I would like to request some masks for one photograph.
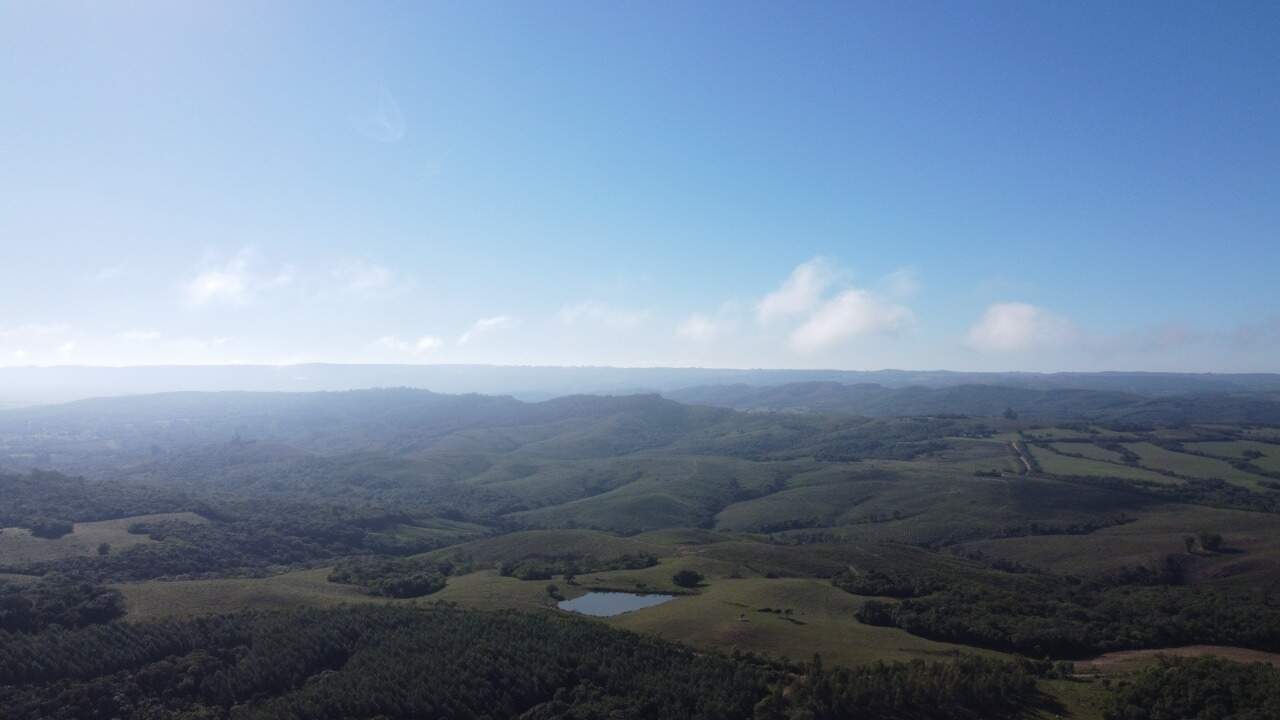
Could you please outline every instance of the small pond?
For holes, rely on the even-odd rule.
[[[572,600],[561,601],[557,606],[561,609],[593,616],[606,617],[657,605],[674,599],[675,595],[663,594],[638,594],[622,592],[591,592]]]

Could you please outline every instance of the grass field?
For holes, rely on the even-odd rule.
[[[987,540],[964,544],[962,548],[1057,572],[1084,576],[1111,571],[1127,566],[1161,567],[1167,555],[1176,555],[1190,561],[1189,569],[1192,581],[1265,588],[1280,589],[1280,515],[1175,504],[1151,506],[1137,512],[1135,522],[1102,529],[1087,535],[1051,535]],[[1229,552],[1186,554],[1183,538],[1202,530],[1222,533]]]
[[[604,620],[614,626],[650,633],[700,647],[730,652],[738,649],[802,659],[820,651],[830,662],[854,664],[884,659],[944,656],[957,650],[974,650],[912,636],[898,629],[867,626],[854,619],[854,612],[866,600],[833,587],[829,581],[805,578],[728,577],[737,570],[734,562],[688,554],[668,558],[651,568],[593,573],[579,576],[575,587],[558,578],[553,581],[569,599],[592,589],[657,592],[687,592],[673,585],[670,577],[679,569],[695,569],[710,579],[694,594],[686,594],[662,605]],[[486,570],[450,578],[445,589],[421,599],[395,601],[366,596],[353,587],[327,582],[328,568],[317,568],[261,578],[129,583],[112,586],[124,594],[129,618],[137,620],[219,613],[245,609],[276,609],[298,606],[330,606],[345,603],[399,603],[449,601],[471,608],[555,611],[556,602],[547,594],[548,581],[522,581]],[[792,610],[789,616],[757,611],[766,607]]]
[[[1148,666],[1161,657],[1197,657],[1214,656],[1237,662],[1246,663],[1262,662],[1280,668],[1280,653],[1267,652],[1243,648],[1207,645],[1194,645],[1182,647],[1147,650],[1136,650],[1107,653],[1096,658],[1077,664],[1077,672],[1114,674],[1132,672]]]
[[[1179,480],[1145,469],[1122,464],[1086,458],[1079,458],[1064,456],[1043,447],[1029,445],[1028,448],[1044,472],[1054,475],[1106,477],[1148,481],[1166,484],[1177,484]]]
[[[1123,464],[1123,458],[1120,453],[1099,446],[1092,443],[1052,443],[1051,447],[1062,453],[1082,455],[1087,458],[1106,462]]]
[[[640,537],[623,537],[595,530],[563,529],[521,531],[473,541],[430,552],[422,556],[437,560],[462,560],[484,565],[495,565],[503,561],[515,561],[536,556],[571,556],[608,560],[625,555],[647,554],[659,557],[674,554],[673,546]]]
[[[1226,442],[1203,442],[1188,444],[1188,448],[1195,449],[1211,455],[1246,460],[1265,470],[1280,472],[1280,445],[1247,440]],[[1248,451],[1262,453],[1262,457],[1254,459],[1247,458],[1244,454]]]
[[[1110,692],[1102,683],[1092,678],[1077,677],[1072,679],[1050,680],[1040,680],[1038,684],[1041,690],[1058,703],[1059,707],[1036,711],[1028,716],[1028,720],[1103,720],[1106,702]]]
[[[172,520],[195,523],[205,523],[205,519],[193,513],[173,513],[137,516],[103,521],[76,523],[72,533],[56,539],[39,538],[22,528],[4,528],[0,533],[0,564],[13,565],[56,560],[72,557],[97,555],[99,544],[108,543],[114,552],[137,544],[153,542],[148,536],[127,533],[128,526],[136,522]]]
[[[883,660],[942,657],[956,651],[991,653],[918,638],[898,629],[862,625],[852,615],[865,600],[820,581],[808,579],[714,579],[697,595],[677,598],[667,603],[606,620],[608,624],[724,652],[739,650],[807,660],[815,652],[830,662],[853,665]],[[758,611],[765,607],[793,610],[790,616]]]
[[[326,579],[331,568],[318,568],[291,572],[264,578],[236,578],[176,581],[152,581],[112,585],[124,595],[128,619],[145,620],[233,612],[245,609],[271,610],[302,606],[330,606],[345,603],[388,602],[362,594],[352,586],[330,583]]]
[[[1169,450],[1150,443],[1131,443],[1124,446],[1141,457],[1139,463],[1145,467],[1160,470],[1168,470],[1185,477],[1212,479],[1219,479],[1256,490],[1261,488],[1257,483],[1262,477],[1236,468],[1226,461]]]

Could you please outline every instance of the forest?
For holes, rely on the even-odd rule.
[[[1203,717],[1244,718],[1268,701],[1268,676],[1231,664],[1147,665],[1099,676],[1073,669],[1111,652],[1198,646],[1280,654],[1280,494],[1268,484],[1280,453],[1280,427],[1240,424],[1047,423],[1011,412],[880,417],[689,406],[654,396],[564,398],[546,403],[387,390],[314,395],[194,394],[87,403],[10,415],[0,479],[1,702],[17,717],[367,717],[1028,718],[1044,711],[1090,720],[1121,717],[1195,673],[1202,685],[1252,683],[1260,689],[1223,716],[1206,703]],[[673,602],[592,621],[558,607],[590,592],[661,593]]]
[[[207,717],[212,718],[597,718],[780,719],[866,717],[970,718],[979,711],[1001,715],[1038,702],[1035,664],[965,658],[953,663],[878,664],[858,669],[826,668],[820,658],[796,665],[741,655],[731,657],[696,653],[677,645],[575,619],[513,613],[482,613],[437,604],[412,609],[380,607],[243,614],[152,624],[119,623],[25,635],[0,634],[0,703],[11,718]]]

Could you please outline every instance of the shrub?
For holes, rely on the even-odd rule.
[[[678,586],[685,588],[691,588],[696,587],[704,582],[705,578],[701,573],[691,570],[685,569],[679,571],[672,576],[672,581]]]

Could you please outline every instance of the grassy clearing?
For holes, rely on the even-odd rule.
[[[1086,458],[1077,458],[1064,456],[1042,447],[1028,446],[1029,450],[1043,471],[1052,475],[1106,477],[1148,481],[1166,484],[1178,484],[1179,480],[1145,469],[1122,464],[1108,462]]]
[[[426,540],[440,542],[460,542],[484,535],[490,531],[488,527],[470,523],[440,519],[433,519],[425,523],[414,525],[399,524],[389,530],[388,534],[410,540]]]
[[[845,593],[826,582],[809,579],[716,578],[694,596],[680,597],[661,605],[607,619],[608,624],[724,652],[739,650],[798,659],[810,658],[817,651],[829,662],[853,665],[885,660],[944,657],[955,651],[991,653],[916,637],[897,629],[863,625],[854,618],[854,613],[866,599]],[[791,616],[758,611],[764,607],[792,610]]]
[[[813,527],[845,524],[859,514],[858,506],[872,498],[882,489],[882,483],[868,482],[852,482],[848,483],[800,487],[786,490],[760,498],[731,505],[716,516],[716,529],[749,532],[759,532],[794,527]]]
[[[430,552],[421,557],[439,560],[451,559],[469,561],[484,565],[494,565],[503,561],[513,561],[540,556],[571,556],[609,560],[625,555],[650,554],[658,557],[674,554],[675,550],[669,545],[636,538],[623,537],[595,530],[565,529],[561,530],[534,530],[517,532],[473,541]]]
[[[317,568],[291,572],[264,578],[239,578],[175,581],[150,581],[138,583],[124,583],[111,586],[123,593],[129,620],[142,620],[234,612],[247,609],[268,610],[304,606],[323,607],[345,603],[398,602],[364,595],[352,586],[330,583],[326,578],[332,568]]]
[[[1166,470],[1188,477],[1222,480],[1247,487],[1255,490],[1260,489],[1256,481],[1264,478],[1245,471],[1239,470],[1226,461],[1168,450],[1150,443],[1131,443],[1124,446],[1141,457],[1139,463],[1145,467],[1161,470]]]
[[[1119,453],[1091,443],[1052,443],[1050,447],[1062,453],[1082,455],[1087,458],[1105,462],[1123,464],[1123,456]]]
[[[1071,720],[1103,720],[1105,708],[1110,691],[1099,682],[1088,678],[1074,678],[1069,680],[1041,680],[1038,684],[1041,690],[1058,703],[1058,708],[1034,712],[1029,716],[1029,720],[1057,720],[1064,718]]]
[[[1194,645],[1174,648],[1123,651],[1108,653],[1077,665],[1077,672],[1097,672],[1110,674],[1134,672],[1152,664],[1161,656],[1172,657],[1195,657],[1214,656],[1240,663],[1262,662],[1280,668],[1280,653],[1267,652],[1243,648],[1207,645]]]
[[[1190,579],[1195,582],[1280,589],[1280,515],[1176,504],[1150,506],[1138,511],[1135,522],[1103,529],[1087,535],[1048,535],[978,541],[962,545],[964,550],[978,550],[991,557],[1002,558],[1061,573],[1085,576],[1109,572],[1128,566],[1162,567],[1167,556],[1174,555],[1189,562]],[[1231,552],[1187,556],[1183,538],[1202,530],[1221,532]]]
[[[1201,442],[1189,444],[1186,447],[1213,455],[1227,457],[1248,461],[1265,470],[1280,472],[1280,445],[1253,441],[1234,441],[1232,442]],[[1249,458],[1244,454],[1250,451],[1261,453],[1263,457],[1255,458]]]
[[[0,564],[13,565],[56,560],[72,557],[97,555],[99,544],[108,543],[113,552],[135,545],[153,542],[148,536],[129,534],[126,529],[133,523],[172,520],[194,523],[205,523],[205,519],[193,513],[170,513],[138,516],[110,520],[80,523],[75,524],[72,533],[56,539],[46,539],[33,536],[28,530],[21,528],[4,528],[0,533]]]
[[[1022,466],[1009,445],[1012,440],[1006,441],[957,437],[949,437],[947,450],[930,453],[918,459],[919,463],[962,474],[971,474],[977,471],[987,472],[992,471],[1017,474]]]

